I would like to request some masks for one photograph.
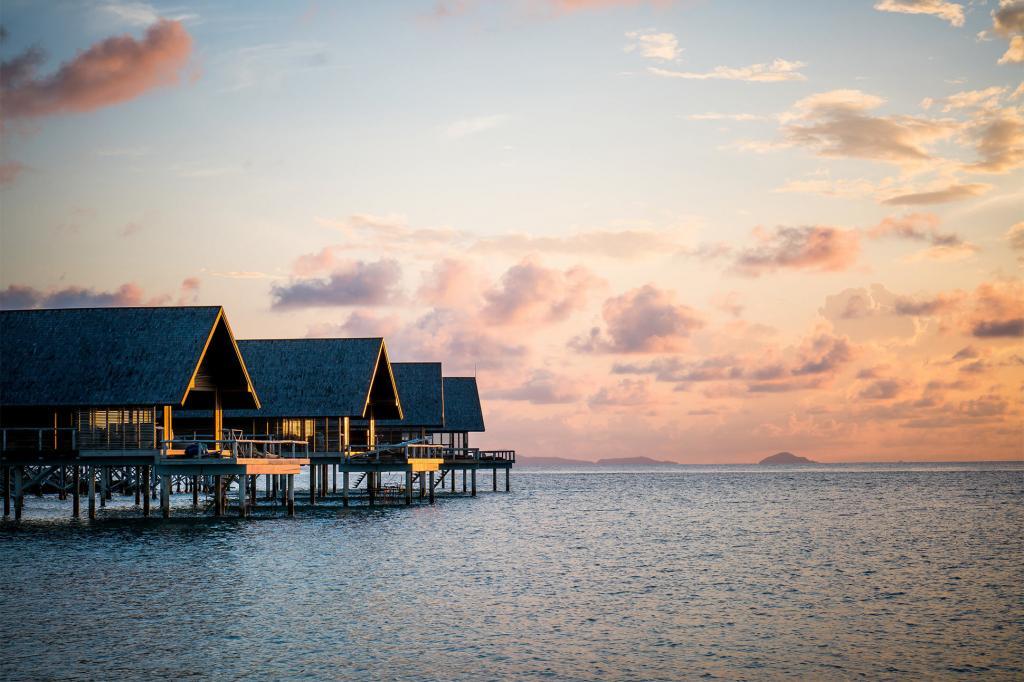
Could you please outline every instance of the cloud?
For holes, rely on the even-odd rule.
[[[392,315],[384,316],[379,316],[373,313],[356,310],[349,314],[347,318],[339,324],[324,322],[317,323],[310,326],[307,331],[307,338],[344,337],[356,338],[377,337],[389,337],[401,328],[401,323],[398,317]]]
[[[963,6],[958,3],[941,0],[880,0],[873,6],[876,10],[895,13],[931,15],[947,21],[954,27],[961,27],[964,23]]]
[[[622,379],[615,385],[602,387],[588,398],[588,404],[592,407],[634,407],[648,405],[651,401],[647,381],[640,379]]]
[[[1011,37],[1007,50],[997,62],[999,64],[1015,64],[1024,62],[1024,36],[1016,35]]]
[[[709,72],[695,72],[671,70],[655,67],[648,67],[650,72],[661,77],[698,80],[730,80],[752,82],[778,82],[803,81],[807,78],[799,71],[808,64],[800,61],[789,61],[782,59],[775,59],[771,62],[755,64],[742,67],[717,66]]]
[[[0,110],[4,119],[33,118],[56,114],[87,112],[133,99],[154,88],[177,84],[192,51],[192,40],[180,22],[163,19],[150,27],[140,42],[127,35],[108,38],[80,53],[49,76],[37,77],[36,73],[45,56],[35,47],[2,64],[3,79],[0,83]]]
[[[856,231],[824,226],[807,226],[803,227],[777,227],[772,233],[759,228],[754,233],[758,243],[754,246],[741,251],[736,258],[733,267],[737,273],[755,277],[781,269],[804,269],[818,271],[839,271],[847,269],[855,262],[860,248],[859,237]]]
[[[965,184],[951,184],[943,188],[935,190],[902,194],[891,196],[881,201],[882,205],[923,205],[953,202],[980,195],[991,189],[991,185],[979,183],[969,183]]]
[[[900,216],[888,217],[866,232],[871,238],[896,237],[909,240],[930,243],[931,247],[911,257],[911,260],[953,261],[967,257],[979,250],[976,246],[964,241],[956,234],[939,232],[939,217],[930,213],[913,213]]]
[[[180,287],[180,294],[176,305],[193,305],[198,303],[201,286],[201,280],[196,277],[190,277],[183,280]]]
[[[531,252],[573,254],[587,253],[613,258],[634,258],[653,253],[664,253],[678,250],[683,247],[676,235],[668,231],[632,229],[628,230],[589,230],[563,236],[538,236],[522,233],[511,233],[479,239],[472,247],[475,251],[490,252]]]
[[[967,346],[962,348],[954,354],[953,359],[955,361],[970,359],[974,359],[979,357],[979,352],[974,346]]]
[[[1024,284],[1019,280],[1002,282],[984,283],[977,287],[973,296],[973,305],[966,318],[966,326],[972,336],[979,338],[1018,338],[1024,336]]]
[[[671,61],[676,59],[681,51],[675,34],[665,32],[659,33],[651,31],[631,31],[624,34],[631,42],[624,48],[626,52],[638,51],[643,58],[665,61]]]
[[[327,279],[294,279],[287,284],[275,285],[271,289],[272,301],[271,308],[275,310],[302,309],[300,308],[384,304],[392,302],[396,296],[402,270],[395,259],[383,259],[372,263],[357,261],[348,263],[337,269]]]
[[[160,20],[160,16],[156,8],[146,2],[107,2],[100,5],[98,9],[125,24],[136,26],[149,26]],[[179,21],[188,21],[197,19],[199,15],[192,13],[178,13],[167,18]]]
[[[1024,220],[1010,227],[1006,232],[1005,237],[1011,248],[1016,251],[1024,252]],[[1024,253],[1018,256],[1018,260],[1024,259]]]
[[[417,292],[417,301],[439,307],[458,307],[478,297],[482,279],[475,267],[468,261],[446,258],[434,264],[433,269],[424,275],[422,283]]]
[[[942,112],[947,113],[954,110],[979,108],[986,109],[993,109],[998,107],[1000,101],[1007,91],[1007,87],[993,86],[982,90],[963,91],[943,98],[926,98],[921,102],[921,106],[926,109],[933,107],[940,108]]]
[[[507,269],[499,283],[484,293],[485,304],[481,310],[481,317],[484,321],[496,324],[510,324],[536,322],[556,322],[564,320],[572,313],[585,305],[589,292],[601,282],[585,268],[577,266],[563,272],[547,268],[532,260],[527,259]]]
[[[966,132],[974,141],[979,160],[964,167],[969,171],[986,173],[1004,173],[1024,166],[1024,118],[1018,109],[1009,107],[993,112],[989,112],[979,120],[968,125]]]
[[[450,139],[456,139],[473,135],[496,128],[506,123],[511,118],[507,115],[503,114],[490,115],[460,119],[447,126],[444,132],[446,137]]]
[[[505,389],[492,390],[487,393],[487,397],[500,400],[519,401],[525,401],[532,404],[543,405],[573,403],[580,399],[580,394],[572,384],[564,377],[560,377],[547,370],[540,369],[533,372],[530,377],[518,386]]]
[[[391,335],[389,342],[393,358],[428,359],[444,362],[446,373],[471,372],[478,368],[495,369],[507,368],[511,364],[517,365],[529,354],[526,346],[505,338],[509,335],[495,335],[474,315],[461,310],[446,308],[440,308],[429,311]]]
[[[137,283],[129,282],[112,291],[103,291],[88,287],[72,286],[44,291],[33,287],[21,285],[10,285],[4,290],[0,290],[0,309],[58,308],[106,307],[152,305],[164,305],[168,303],[170,296],[159,296],[147,300],[141,287]],[[198,280],[189,277],[182,284],[182,296],[189,296],[198,291]]]
[[[948,137],[956,132],[958,125],[955,121],[928,119],[910,116],[874,116],[870,112],[880,107],[886,100],[857,90],[836,90],[810,96],[797,102],[792,111],[783,116],[783,135],[789,143],[809,148],[821,156],[858,158],[876,160],[903,165],[918,165],[933,159],[926,148],[929,144]]]
[[[899,396],[905,387],[903,382],[893,379],[880,379],[872,382],[858,392],[858,398],[866,400],[888,400]]]
[[[0,164],[0,186],[10,184],[14,182],[20,174],[24,171],[25,167],[22,163],[15,161]]]
[[[1024,20],[1024,3],[1019,0],[1001,0],[998,9],[991,12],[993,24],[992,30],[997,35],[1010,40],[1006,51],[998,61],[999,65],[1024,63]]]
[[[570,347],[581,352],[639,353],[672,352],[682,349],[693,332],[703,327],[704,323],[700,316],[690,307],[676,302],[673,292],[659,289],[649,284],[605,301],[602,310],[607,336],[598,328],[593,328],[587,336],[574,338],[570,343]]]

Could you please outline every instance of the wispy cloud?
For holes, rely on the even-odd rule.
[[[752,82],[777,82],[804,81],[807,77],[799,70],[807,66],[806,62],[798,61],[790,61],[783,59],[775,59],[769,63],[762,63],[739,67],[717,66],[710,71],[702,72],[672,70],[656,67],[648,67],[650,72],[661,77],[681,79],[702,80],[730,80]]]
[[[945,0],[881,0],[874,5],[875,10],[897,13],[931,15],[949,22],[952,26],[959,27],[964,25],[964,13],[962,4]]]
[[[677,38],[674,34],[667,32],[656,32],[652,30],[644,31],[631,31],[624,34],[629,41],[624,49],[627,53],[635,51],[645,58],[663,61],[674,61],[682,51],[679,47]]]

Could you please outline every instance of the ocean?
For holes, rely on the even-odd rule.
[[[226,678],[668,680],[684,679],[1021,678],[1024,674],[1024,463],[782,466],[725,466],[572,470],[514,469],[511,494],[490,492],[489,474],[481,474],[479,497],[439,495],[436,505],[341,509],[339,504],[308,508],[299,492],[297,519],[266,511],[249,520],[196,518],[188,510],[190,495],[174,496],[174,518],[142,520],[128,499],[115,501],[96,522],[70,520],[70,503],[28,497],[24,521],[0,525],[0,675],[3,679],[206,677]]]

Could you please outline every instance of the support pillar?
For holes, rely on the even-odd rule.
[[[375,498],[375,489],[374,480],[375,476],[374,472],[368,472],[366,477],[368,494],[369,506],[374,506]]]
[[[150,470],[150,466],[147,465],[142,467],[142,484],[143,488],[142,492],[143,508],[144,517],[149,517],[150,513],[150,502],[151,498],[150,491],[151,477]]]
[[[428,486],[429,494],[429,500],[430,504],[434,504],[435,500],[435,496],[434,487],[435,476],[432,470],[429,474]]]
[[[463,468],[462,475],[462,492],[465,493],[467,492],[467,470]]]
[[[338,475],[338,464],[333,464],[335,465],[331,465],[332,471],[332,490],[335,495],[337,493]]]
[[[222,475],[214,475],[215,516],[219,517],[223,515],[223,503],[224,499],[223,494],[223,479]]]
[[[11,474],[9,466],[3,466],[2,471],[2,483],[4,491],[4,500],[3,515],[5,519],[10,516],[11,508]]]
[[[24,492],[23,487],[24,467],[17,466],[14,473],[15,479],[15,496],[14,500],[15,514],[15,520],[20,520],[22,517],[24,502]]]
[[[250,483],[250,506],[254,512],[257,506],[258,492],[257,487],[258,476],[254,475],[249,477]]]
[[[100,507],[103,508],[106,506],[107,492],[108,487],[109,467],[100,467]]]
[[[165,474],[160,477],[160,495],[162,516],[166,519],[170,517],[170,502],[171,476],[166,474]]]
[[[94,520],[96,517],[96,476],[95,467],[90,466],[85,470],[87,471],[88,509],[88,516],[90,520]]]
[[[193,508],[197,510],[199,503],[199,476],[193,476],[191,480],[192,504]]]
[[[505,492],[510,492],[510,467],[505,467]]]
[[[72,495],[72,516],[76,519],[80,517],[80,468],[77,464],[72,467],[72,484],[73,488]]]
[[[294,517],[295,513],[295,486],[294,481],[295,475],[290,473],[287,477],[287,492],[288,502],[287,504],[289,517]]]
[[[310,505],[315,507],[316,501],[317,473],[318,465],[310,463],[309,477],[310,481],[309,488]]]
[[[141,502],[141,489],[142,467],[133,467],[132,470],[133,473],[134,503],[137,507]]]
[[[497,480],[498,479],[497,468],[492,468],[492,491],[497,492],[498,485]]]
[[[405,504],[410,505],[412,501],[412,480],[413,474],[411,468],[405,472]]]
[[[456,471],[453,469],[449,469],[451,493],[455,494],[456,490]]]
[[[248,477],[244,474],[240,474],[238,478],[238,485],[237,498],[239,509],[239,518],[245,518],[247,511],[246,499],[249,492]]]
[[[424,472],[420,472],[419,479],[419,499],[421,500],[425,497],[426,491],[426,477],[424,476]]]
[[[473,468],[471,471],[471,496],[474,497],[477,495],[477,468]]]
[[[349,477],[349,473],[347,470],[342,473],[343,482],[342,480],[343,485],[342,490],[343,507],[349,507],[349,490],[350,482]]]

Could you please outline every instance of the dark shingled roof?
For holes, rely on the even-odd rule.
[[[225,410],[225,417],[362,417],[367,402],[379,356],[385,352],[382,338],[339,338],[322,339],[242,340],[238,342],[254,385],[260,393],[262,410]]]
[[[377,420],[378,427],[442,427],[444,423],[444,406],[441,362],[420,362],[418,363],[395,363],[391,365],[404,413],[404,420]]]
[[[182,401],[206,344],[221,313],[220,306],[203,307],[155,307],[28,310],[0,312],[0,404],[9,406],[176,405]]]
[[[485,431],[484,421],[476,379],[472,377],[444,377],[443,382],[444,409],[445,423],[443,431],[464,432],[481,432]]]

